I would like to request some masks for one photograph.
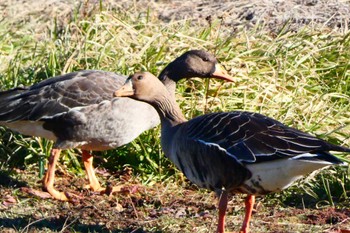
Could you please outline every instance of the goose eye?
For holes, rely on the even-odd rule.
[[[201,59],[206,62],[209,61],[209,58],[205,57]]]
[[[138,77],[137,75],[137,80],[142,80],[143,78],[142,74],[141,76],[140,74]]]

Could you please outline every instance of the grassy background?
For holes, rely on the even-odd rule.
[[[21,85],[31,85],[49,77],[83,69],[100,69],[128,75],[136,71],[145,69],[157,75],[166,64],[189,49],[205,49],[215,54],[220,62],[239,81],[235,84],[228,84],[213,80],[207,81],[196,79],[181,82],[177,89],[177,100],[188,119],[209,112],[239,110],[258,112],[279,120],[288,125],[310,133],[333,143],[350,147],[350,95],[350,73],[348,68],[350,59],[350,34],[346,31],[337,31],[324,28],[303,27],[296,31],[288,31],[288,25],[281,25],[273,32],[260,25],[247,29],[233,30],[218,20],[204,24],[184,20],[165,23],[154,17],[151,9],[135,12],[131,10],[111,9],[101,4],[89,9],[82,4],[65,17],[41,20],[40,14],[31,16],[29,20],[16,20],[4,17],[0,23],[0,86],[2,90]],[[159,127],[143,134],[132,143],[112,151],[97,153],[97,166],[106,167],[112,170],[120,170],[126,166],[133,167],[135,175],[141,178],[144,184],[151,185],[157,182],[170,180],[182,183],[182,177],[170,162],[164,158],[159,145]],[[306,199],[305,206],[339,206],[350,207],[349,197],[350,193],[349,167],[329,169],[300,183],[280,194],[269,195],[265,201],[286,203],[300,205],[300,195]],[[0,127],[0,169],[10,173],[15,168],[40,168],[34,165],[48,156],[52,143],[41,139],[22,136]],[[64,151],[60,161],[72,174],[82,176],[83,172],[78,151]],[[345,154],[337,155],[346,161],[350,161],[350,156]]]

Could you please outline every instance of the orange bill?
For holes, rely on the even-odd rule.
[[[130,78],[128,78],[124,85],[118,90],[114,92],[114,96],[117,97],[125,97],[134,95],[134,90],[132,84],[132,82]]]
[[[226,81],[233,82],[235,81],[233,77],[228,74],[227,72],[221,65],[217,64],[215,66],[215,70],[213,74],[212,75],[213,78],[221,79]]]

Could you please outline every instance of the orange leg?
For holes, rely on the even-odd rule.
[[[50,193],[52,197],[58,200],[65,201],[67,201],[68,200],[67,196],[63,193],[56,190],[53,185],[54,185],[55,175],[55,169],[58,159],[60,155],[61,150],[59,149],[52,149],[51,152],[49,159],[48,169],[43,180],[43,189]]]
[[[60,149],[52,149],[51,154],[49,158],[48,169],[43,180],[43,189],[49,192],[52,197],[58,200],[67,201],[71,199],[71,196],[77,196],[73,194],[66,194],[62,192],[57,191],[54,187],[55,173],[55,168],[60,155],[61,151]],[[93,156],[83,149],[82,155],[86,172],[89,180],[89,185],[87,185],[87,188],[91,188],[94,191],[98,191],[102,193],[107,189],[101,187],[99,182],[95,175],[93,167]],[[109,192],[110,194],[121,191],[122,186],[112,187]]]
[[[82,156],[84,164],[85,169],[88,177],[89,183],[85,188],[89,188],[93,190],[94,191],[103,191],[106,189],[102,188],[95,174],[93,166],[93,156],[85,150],[82,150]]]
[[[227,208],[228,199],[228,195],[226,191],[224,190],[223,189],[219,198],[219,207],[218,205],[219,211],[219,219],[218,224],[217,233],[224,233],[225,231],[225,216]]]
[[[253,195],[249,195],[246,197],[245,204],[245,216],[243,224],[240,232],[243,233],[248,233],[249,231],[249,222],[250,222],[253,209],[253,208],[255,201],[255,196]]]
[[[88,151],[84,150],[82,150],[82,156],[84,164],[85,169],[88,177],[89,183],[89,184],[85,186],[85,188],[90,189],[94,190],[92,191],[97,191],[103,193],[108,193],[109,195],[116,192],[120,192],[121,191],[123,186],[111,187],[106,192],[106,188],[102,188],[95,174],[93,166],[93,157]]]

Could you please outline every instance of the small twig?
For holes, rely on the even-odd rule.
[[[23,232],[28,231],[30,226],[36,223],[50,218],[51,217],[44,217],[46,218],[39,219],[35,221],[30,223],[26,226],[25,226],[21,232]]]
[[[137,219],[139,219],[139,217],[135,206],[132,200],[131,196],[129,196],[130,201],[134,211]]]
[[[76,218],[68,224],[66,226],[67,220],[68,222],[69,217],[67,217],[60,232],[64,232],[64,230],[65,230],[71,225],[75,222],[76,222],[78,218]]]

